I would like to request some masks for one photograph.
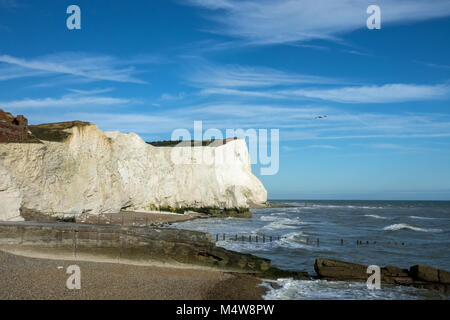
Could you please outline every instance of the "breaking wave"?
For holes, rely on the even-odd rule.
[[[339,205],[311,204],[306,204],[300,205],[302,204],[297,204],[299,209],[331,209],[335,208],[348,209],[365,209],[370,210],[383,209],[387,208],[384,206],[370,206],[350,205]]]
[[[263,284],[268,290],[262,298],[266,300],[326,300],[330,299],[349,300],[382,300],[401,299],[410,300],[421,299],[420,294],[433,299],[442,299],[441,295],[435,292],[423,289],[419,289],[410,287],[390,287],[389,290],[368,290],[366,283],[340,282],[336,282],[320,280],[305,280],[279,279],[275,282],[279,287],[275,290],[268,281]]]
[[[365,217],[369,217],[377,219],[386,219],[388,218],[384,217],[378,215],[370,214],[366,214]]]
[[[267,230],[286,229],[295,229],[299,226],[305,223],[303,222],[302,222],[300,218],[296,217],[294,218],[279,218],[263,220],[264,221],[272,221],[268,224],[261,228]]]
[[[438,218],[427,217],[413,216],[408,216],[412,219],[425,220],[434,220]]]
[[[382,230],[388,231],[407,230],[417,231],[422,232],[429,232],[438,233],[443,231],[440,229],[429,229],[416,227],[405,224],[401,223],[403,224],[394,224],[386,227]]]

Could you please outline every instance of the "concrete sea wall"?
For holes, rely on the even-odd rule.
[[[143,265],[166,264],[177,266],[212,268],[218,270],[270,276],[284,271],[271,267],[270,260],[226,250],[216,246],[206,234],[199,232],[161,228],[144,228],[113,226],[101,226],[70,224],[64,223],[59,224],[39,223],[16,223],[6,222],[0,224],[0,250],[35,257],[52,257],[58,259],[73,259]]]

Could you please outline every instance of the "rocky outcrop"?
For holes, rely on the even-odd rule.
[[[411,267],[409,273],[414,280],[430,283],[437,283],[445,285],[450,286],[450,272],[426,266],[418,265]]]
[[[33,139],[32,135],[28,128],[28,121],[23,115],[19,115],[15,117],[10,113],[5,112],[0,109],[0,143],[19,142],[23,142],[28,141]]]
[[[228,213],[245,214],[250,206],[266,203],[267,193],[260,181],[252,174],[249,156],[245,141],[240,139],[229,141],[225,145],[201,147],[156,147],[148,144],[135,134],[124,134],[117,132],[103,132],[93,124],[82,122],[68,122],[29,127],[34,136],[39,139],[37,143],[0,143],[0,170],[7,174],[1,176],[0,201],[11,203],[0,211],[0,220],[5,220],[20,215],[18,207],[50,215],[57,214],[71,214],[75,216],[85,213],[96,214],[118,212],[122,210],[137,211],[169,210],[179,212],[197,209],[207,213],[219,215]]]
[[[385,284],[398,285],[408,285],[420,288],[433,289],[438,290],[444,293],[450,293],[450,273],[446,271],[430,267],[416,265],[418,266],[412,266],[409,270],[391,266],[381,268],[381,282]],[[334,281],[345,281],[366,282],[369,276],[367,273],[367,266],[330,259],[317,259],[314,267],[319,279]]]

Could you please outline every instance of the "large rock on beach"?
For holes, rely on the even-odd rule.
[[[409,285],[420,288],[435,289],[445,293],[450,292],[450,273],[446,271],[426,266],[412,266],[409,270],[391,266],[381,268],[381,282],[385,284],[400,285]],[[347,281],[364,282],[368,280],[367,266],[342,261],[327,259],[317,259],[315,263],[315,270],[319,279],[334,281]]]

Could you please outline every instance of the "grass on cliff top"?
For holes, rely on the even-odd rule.
[[[70,129],[74,127],[81,127],[90,125],[92,124],[88,122],[76,121],[72,121],[68,122],[64,122],[45,124],[29,126],[29,128],[32,133],[37,139],[45,141],[59,142],[63,142],[65,140],[70,137],[70,133],[69,133],[64,130]]]
[[[215,140],[205,140],[201,141],[189,140],[180,141],[182,140],[170,141],[166,141],[148,142],[146,143],[156,147],[175,147],[179,145],[184,147],[191,146],[191,147],[198,146],[204,146],[202,147],[210,146],[214,147],[220,145],[224,145],[229,142],[235,140],[239,139],[237,138],[229,138],[231,139]]]

